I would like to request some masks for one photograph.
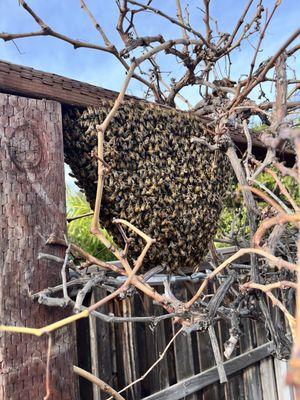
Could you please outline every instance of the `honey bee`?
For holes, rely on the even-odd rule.
[[[164,264],[169,271],[174,271],[185,266],[196,268],[207,251],[208,244],[215,232],[230,174],[229,164],[224,153],[220,149],[214,156],[204,147],[190,142],[190,136],[207,136],[201,117],[190,113],[181,112],[132,100],[126,100],[122,104],[105,133],[104,160],[110,167],[105,179],[101,215],[101,223],[111,231],[117,244],[123,245],[122,238],[118,236],[112,221],[113,217],[128,219],[132,223],[158,241],[150,249],[145,260],[145,269]],[[88,107],[84,111],[74,108],[65,108],[63,119],[65,159],[70,166],[79,186],[85,193],[88,200],[93,208],[95,203],[98,159],[91,157],[91,151],[97,152],[97,135],[96,126],[102,122],[111,109],[114,101],[102,99],[98,108]],[[130,258],[137,259],[144,245],[141,240],[135,240],[130,248]]]

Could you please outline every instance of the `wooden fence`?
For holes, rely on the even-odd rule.
[[[194,332],[190,334],[179,334],[159,364],[142,380],[123,393],[126,399],[142,400],[174,400],[178,399],[199,400],[229,399],[234,400],[293,400],[292,390],[284,384],[286,363],[272,357],[273,342],[266,342],[266,334],[263,324],[246,319],[242,322],[244,334],[230,360],[224,363],[228,383],[220,384],[209,336],[207,332]],[[155,326],[148,323],[108,323],[91,316],[89,321],[81,321],[78,325],[78,362],[80,366],[91,371],[118,390],[141,377],[159,357],[170,340],[179,328],[173,325],[170,319],[163,320]],[[153,315],[158,316],[163,314],[161,307],[155,305],[146,297],[137,295],[123,300],[116,300],[102,308],[102,313],[112,313],[116,316],[138,316]],[[80,380],[81,400],[96,400],[109,398],[87,382]],[[229,337],[228,326],[223,320],[214,325],[222,354],[224,349],[224,344]],[[186,300],[190,292],[196,288],[189,283],[179,282],[171,287],[178,299]],[[92,301],[105,295],[106,291],[98,288]]]

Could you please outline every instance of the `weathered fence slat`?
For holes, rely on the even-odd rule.
[[[244,370],[243,375],[245,391],[245,396],[247,400],[262,400],[262,391],[258,365],[252,365],[252,366]],[[249,351],[256,345],[253,340],[256,340],[255,334],[254,336],[252,321],[248,319],[243,319],[243,330],[244,334],[241,337],[241,348],[243,352]]]
[[[91,315],[89,317],[90,344],[91,362],[91,371],[94,376],[99,377],[99,373],[98,352],[99,352],[98,345],[99,344],[97,338],[97,322],[95,317]],[[99,386],[93,384],[93,399],[101,400],[101,392]],[[91,298],[91,303],[95,303],[95,295],[96,294],[92,293]]]
[[[285,378],[287,370],[287,362],[282,360],[274,359],[274,363],[276,379],[277,386],[278,400],[292,400],[294,397],[292,388],[286,385],[285,382]]]
[[[277,392],[275,374],[274,370],[273,357],[268,357],[260,362],[260,375],[262,390],[263,400],[274,400],[274,398],[277,398]],[[257,344],[262,345],[265,341],[266,334],[264,325],[261,323],[257,323],[255,326],[256,330]]]
[[[180,334],[176,339],[174,343],[175,359],[175,366],[177,381],[180,381],[190,376],[194,375],[194,369],[193,356],[191,335],[184,335]],[[186,288],[178,285],[174,285],[173,290],[175,297],[186,302],[187,298]],[[179,328],[179,325],[173,325],[173,335],[175,335]],[[186,396],[186,400],[196,400],[196,395],[192,395],[187,397]]]
[[[183,380],[172,386],[159,392],[153,394],[143,399],[144,400],[179,400],[218,381],[219,377],[217,367],[213,367],[205,371],[191,377]],[[227,375],[230,375],[255,363],[265,358],[271,354],[273,346],[273,342],[269,342],[255,349],[249,351],[224,363],[224,367]]]

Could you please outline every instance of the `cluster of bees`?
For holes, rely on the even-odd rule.
[[[229,164],[224,153],[219,150],[212,152],[204,145],[190,142],[192,136],[201,137],[206,136],[207,141],[213,142],[213,138],[203,132],[203,120],[195,115],[133,100],[126,100],[122,104],[105,134],[104,159],[109,171],[105,179],[100,218],[101,224],[112,234],[116,244],[124,245],[122,237],[112,222],[114,218],[122,218],[127,220],[157,241],[150,249],[143,265],[144,270],[160,265],[171,271],[187,268],[196,269],[207,252],[209,242],[215,234],[230,173]],[[95,202],[97,177],[97,159],[91,155],[97,152],[97,137],[96,126],[102,122],[112,107],[113,101],[103,100],[98,108],[79,109],[69,108],[65,110],[63,119],[65,158],[77,180],[77,184],[85,193],[92,208]],[[134,235],[129,251],[129,258],[137,259],[145,243]]]

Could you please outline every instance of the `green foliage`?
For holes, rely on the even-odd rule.
[[[246,208],[242,206],[242,198],[237,199],[234,194],[237,190],[238,186],[235,180],[229,188],[229,195],[225,203],[225,206],[221,214],[217,233],[216,237],[221,238],[231,236],[238,239],[243,237],[245,238],[249,236],[249,227],[247,221],[247,213]],[[291,206],[286,199],[281,193],[273,177],[269,173],[264,172],[257,177],[257,181],[265,185],[270,190],[288,206],[291,208]],[[296,204],[300,206],[299,186],[294,179],[289,176],[281,177],[280,173],[274,168],[272,168],[285,186],[296,203]],[[226,244],[215,242],[216,247],[226,247]],[[256,205],[263,207],[266,205],[263,201],[258,201]]]
[[[295,199],[296,204],[300,206],[300,192],[298,183],[291,177],[289,176],[284,176],[282,180],[283,183],[286,187],[290,193],[293,199],[294,201]]]
[[[249,227],[247,223],[247,213],[246,208],[240,205],[235,207],[231,206],[227,206],[223,209],[221,214],[217,233],[215,237],[222,238],[226,238],[231,237],[238,242],[243,238],[247,238],[249,235]],[[217,248],[230,246],[223,243],[216,242],[215,244]]]
[[[267,126],[269,125],[263,124],[257,124],[259,125],[254,125],[252,128],[253,131],[256,132],[261,132],[270,127]]]
[[[89,232],[90,227],[92,219],[92,216],[90,216],[71,221],[68,225],[68,235],[71,241],[75,243],[91,254],[91,255],[96,256],[100,259],[104,261],[109,261],[114,260],[114,256],[106,249],[104,245],[100,243],[98,239]],[[67,218],[71,218],[88,213],[91,211],[89,204],[86,200],[84,194],[80,192],[75,193],[68,189],[67,190]],[[113,243],[111,238],[105,229],[101,229],[108,239]]]
[[[281,177],[280,173],[275,168],[271,168],[277,175],[292,197],[296,203],[296,204],[300,205],[299,186],[292,177],[289,176]],[[256,180],[263,184],[270,190],[279,198],[284,202],[286,203],[288,207],[291,207],[284,196],[280,193],[280,188],[279,190],[278,186],[273,178],[270,174],[263,172],[265,173],[261,173]]]

